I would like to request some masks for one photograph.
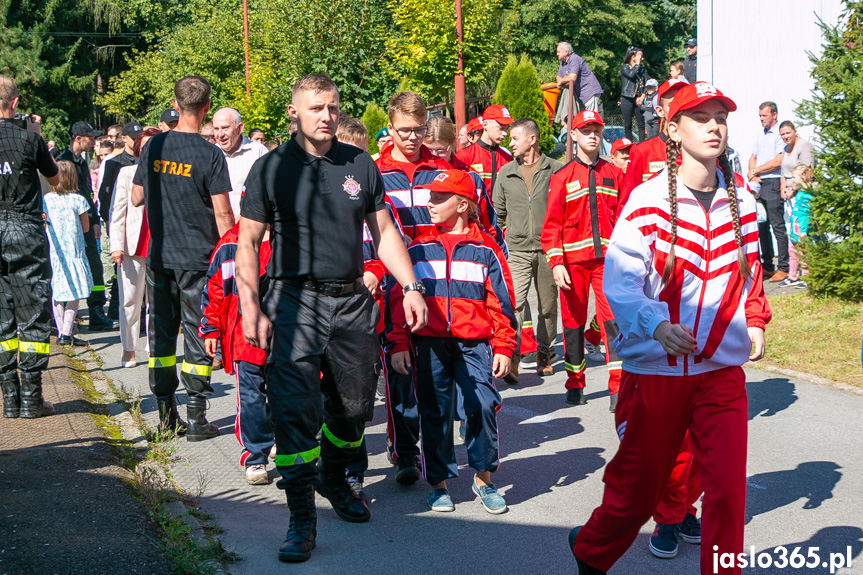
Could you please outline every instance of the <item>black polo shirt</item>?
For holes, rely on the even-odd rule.
[[[90,228],[86,235],[93,235],[93,226],[99,224],[99,218],[93,198],[92,183],[88,161],[84,159],[81,155],[75,155],[68,146],[63,152],[56,157],[56,162],[65,161],[73,162],[78,178],[78,188],[77,193],[83,197],[87,201],[89,208],[88,212],[89,216]]]
[[[41,136],[34,132],[22,129],[4,119],[0,119],[0,212],[8,212],[41,220],[42,210],[42,201],[41,186],[37,171],[48,177],[53,177],[58,171]]]
[[[321,282],[350,281],[361,277],[363,272],[363,223],[367,214],[385,209],[383,183],[379,172],[370,156],[360,149],[334,141],[329,151],[322,157],[311,156],[293,139],[261,158],[254,164],[245,182],[245,191],[241,205],[242,217],[271,225],[271,255],[267,274],[274,279],[310,279]]]

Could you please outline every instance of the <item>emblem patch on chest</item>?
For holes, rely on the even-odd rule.
[[[347,176],[342,186],[344,191],[349,195],[350,199],[355,200],[359,200],[359,195],[362,190],[361,185],[355,180],[353,176]]]

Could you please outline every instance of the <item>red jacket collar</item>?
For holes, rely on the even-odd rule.
[[[421,145],[419,162],[415,163],[417,167],[426,167],[444,170],[452,168],[446,161],[432,154],[425,144]],[[395,145],[387,145],[381,152],[380,156],[377,161],[379,169],[383,170],[399,168],[399,164],[403,163],[392,158],[392,151]]]
[[[483,234],[478,225],[474,222],[470,222],[468,232],[461,237],[459,243],[465,242],[481,244],[485,242]],[[433,241],[440,241],[439,238],[441,234],[437,226],[433,225],[423,234],[414,241],[421,243]]]

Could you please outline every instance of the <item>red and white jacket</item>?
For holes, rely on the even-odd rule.
[[[197,334],[207,339],[219,339],[221,343],[221,351],[225,373],[234,374],[234,361],[243,361],[257,365],[264,365],[266,358],[266,351],[247,344],[243,336],[241,316],[239,312],[239,299],[235,281],[234,264],[237,249],[238,223],[232,229],[225,233],[214,249],[207,274],[207,281],[202,294],[203,318]],[[268,239],[261,243],[259,254],[259,272],[262,285],[266,279],[266,266],[270,257],[270,245]]]
[[[699,374],[730,366],[742,366],[748,359],[751,347],[746,327],[764,328],[771,318],[771,312],[763,290],[761,265],[758,260],[759,239],[754,198],[742,188],[737,188],[743,250],[751,270],[751,278],[744,279],[739,270],[734,232],[724,180],[717,169],[719,187],[710,209],[706,211],[678,178],[677,187],[678,221],[674,271],[664,287],[661,279],[670,246],[670,232],[667,170],[637,187],[617,221],[605,259],[603,288],[620,331],[612,344],[623,361],[623,370],[635,373],[678,376]],[[669,356],[652,336],[663,320],[692,327],[698,346],[692,354],[681,357]]]
[[[604,257],[616,218],[618,197],[622,176],[621,169],[599,158],[594,165],[588,165],[576,158],[551,175],[545,218],[540,238],[540,244],[550,267],[565,264],[573,264]]]
[[[491,237],[481,231],[475,223],[471,223],[467,234],[458,237],[450,252],[441,238],[437,226],[414,241],[408,249],[417,280],[423,282],[426,291],[425,300],[429,311],[427,324],[416,335],[447,338],[490,340],[494,352],[511,357],[515,349],[517,323],[515,318],[512,279],[504,254]],[[410,333],[406,326],[401,285],[395,284],[390,291],[390,310],[393,329],[386,335],[392,345],[391,353],[408,350],[410,345]]]

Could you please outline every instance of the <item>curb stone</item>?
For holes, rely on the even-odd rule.
[[[832,387],[838,390],[863,396],[863,389],[854,386],[818,376],[809,373],[797,371],[768,364],[763,364],[759,362],[747,362],[743,367],[749,369],[755,369],[777,373],[808,382],[820,386]]]

